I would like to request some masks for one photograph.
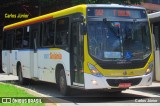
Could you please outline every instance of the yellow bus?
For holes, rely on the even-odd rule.
[[[132,86],[141,85],[149,85],[152,83],[153,59],[153,49],[152,38],[147,14],[145,9],[141,7],[130,6],[114,4],[91,4],[85,5],[86,4],[76,6],[59,11],[37,17],[5,26],[3,30],[4,31],[2,57],[2,63],[3,71],[8,74],[18,75],[20,84],[26,84],[27,79],[31,79],[55,83],[57,84],[62,94],[67,95],[71,88],[90,89],[104,89],[119,92]]]

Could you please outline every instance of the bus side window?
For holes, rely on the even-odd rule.
[[[47,22],[43,24],[43,36],[42,34],[43,38],[43,46],[53,46],[54,45],[54,41],[55,29],[55,25],[54,21],[49,21],[51,22]]]
[[[62,18],[57,20],[56,25],[56,42],[55,40],[56,45],[67,45],[68,44],[68,40],[69,26],[69,19],[67,16],[66,18]]]
[[[24,28],[24,35],[22,43],[23,44],[23,48],[29,48],[29,27],[30,26]]]
[[[2,37],[4,37],[3,40],[4,40],[3,43],[3,49],[6,50],[11,50],[15,47],[13,45],[15,32],[14,30],[8,30],[10,31],[6,31],[4,36]]]
[[[7,34],[6,33],[8,32],[4,32],[3,37],[3,48],[1,49],[6,50],[7,50]]]
[[[31,42],[31,49],[34,49],[36,52],[37,44],[37,38],[38,32],[39,31],[36,30],[32,31],[31,40],[30,44]]]
[[[22,48],[22,44],[23,32],[23,28],[20,28],[16,30],[16,37],[15,44],[15,48],[18,49]]]
[[[34,24],[29,27],[31,27],[30,30],[31,34],[30,39],[30,48],[35,50],[36,52],[37,47],[40,47],[40,24]]]

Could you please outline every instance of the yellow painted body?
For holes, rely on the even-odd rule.
[[[64,16],[75,13],[83,13],[84,16],[86,16],[86,5],[80,5],[73,7],[69,8],[59,11],[51,13],[37,17],[33,18],[23,21],[12,24],[5,26],[3,30],[11,29],[17,26],[30,25],[32,23],[37,21],[38,20],[44,20],[50,17],[54,18],[52,19]]]
[[[153,39],[152,37],[150,24],[149,19],[148,19],[150,31],[151,45],[152,49],[151,49],[152,51],[149,59],[147,63],[144,67],[140,68],[130,69],[105,69],[101,68],[90,56],[88,52],[88,37],[86,36],[84,36],[84,52],[85,50],[84,55],[85,58],[84,63],[84,72],[90,74],[91,74],[91,72],[88,67],[88,63],[89,63],[95,66],[102,75],[108,77],[127,77],[140,76],[145,75],[145,73],[148,67],[151,62],[154,62],[154,56],[153,47],[154,49],[153,44]],[[127,74],[125,75],[123,74],[124,72],[125,70]],[[152,72],[154,70],[153,68]]]

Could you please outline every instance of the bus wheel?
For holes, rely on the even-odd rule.
[[[65,96],[69,95],[70,91],[68,90],[70,90],[68,86],[67,85],[66,78],[65,74],[64,69],[61,69],[60,73],[59,82],[59,87],[61,94],[63,94]]]
[[[20,64],[18,67],[18,77],[19,83],[20,85],[24,85],[25,83],[25,78],[23,78],[22,69]]]

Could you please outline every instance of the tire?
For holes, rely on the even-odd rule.
[[[67,83],[65,73],[63,68],[62,70],[61,68],[60,72],[59,76],[60,74],[59,79],[59,89],[61,93],[61,94],[65,96],[70,95],[70,89],[67,85]]]
[[[19,65],[18,68],[18,80],[20,85],[25,85],[26,83],[26,79],[24,78],[23,77],[21,65]]]

